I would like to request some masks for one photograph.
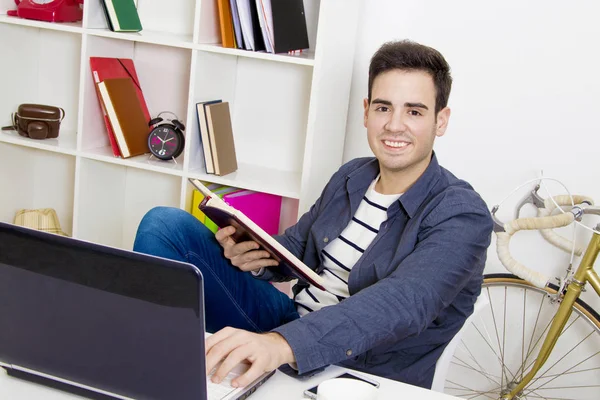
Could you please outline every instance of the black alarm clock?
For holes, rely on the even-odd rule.
[[[153,128],[149,133],[147,142],[149,150],[156,158],[163,160],[168,160],[177,158],[184,149],[185,141],[184,132],[185,128],[184,124],[180,122],[175,114],[167,111],[163,111],[155,118],[149,121],[149,126]],[[163,120],[160,116],[166,113],[171,114],[176,118]]]

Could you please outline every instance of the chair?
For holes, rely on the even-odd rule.
[[[466,320],[464,324],[461,328],[451,340],[444,350],[437,362],[432,385],[431,390],[443,393],[448,370],[456,349],[464,332],[473,321],[475,317],[478,313],[489,305],[489,301],[487,295],[480,295],[475,303],[473,312]]]

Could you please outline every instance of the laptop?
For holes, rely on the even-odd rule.
[[[245,388],[232,388],[229,384],[231,377],[218,386],[206,378],[203,282],[201,272],[193,265],[100,245],[0,222],[0,365],[11,375],[97,399],[127,399],[244,400],[274,373],[265,374]],[[242,374],[248,365],[239,365],[234,374]]]

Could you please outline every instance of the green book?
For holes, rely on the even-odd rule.
[[[134,0],[101,0],[102,5],[111,31],[118,32],[138,32],[142,30],[142,26],[137,11]]]

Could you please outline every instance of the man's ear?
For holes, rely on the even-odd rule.
[[[366,98],[365,97],[363,101],[364,111],[364,126],[366,129],[367,125],[368,116],[369,104],[369,100]]]
[[[437,115],[436,126],[436,137],[440,137],[444,135],[448,125],[449,120],[451,113],[451,111],[449,107],[445,107],[445,108],[439,111]]]

